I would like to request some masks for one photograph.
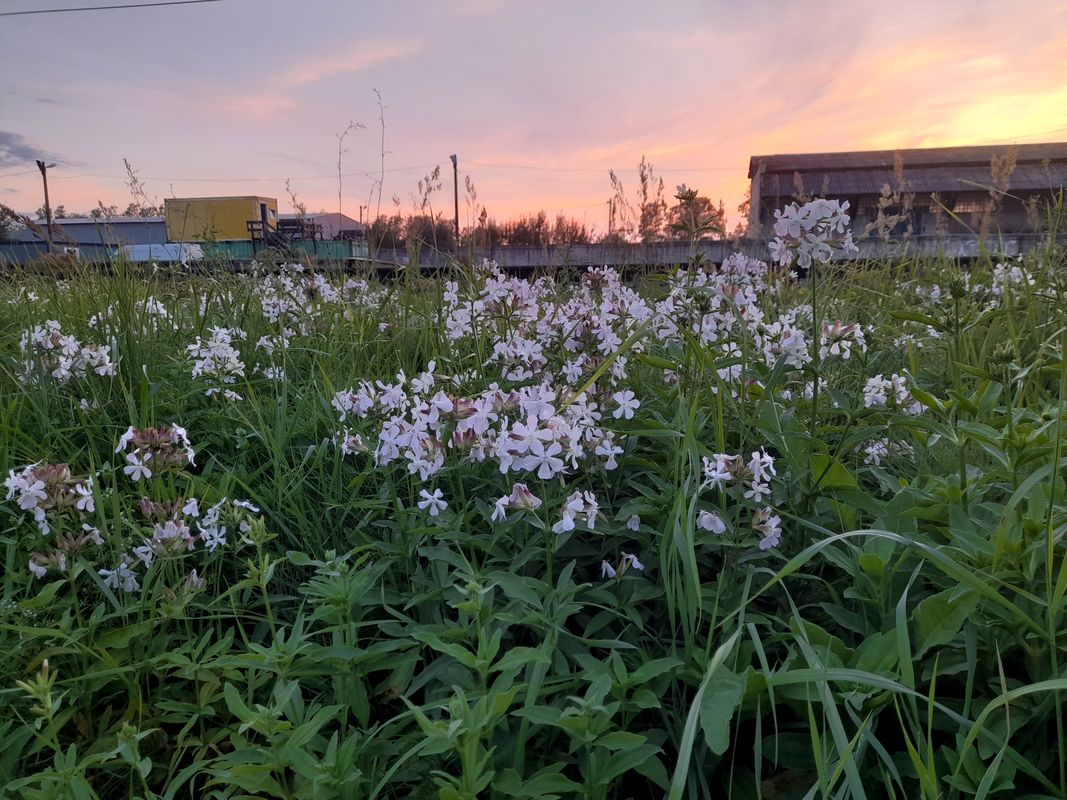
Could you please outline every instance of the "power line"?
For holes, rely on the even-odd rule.
[[[610,170],[617,172],[636,172],[638,168],[626,168],[616,169],[608,167],[593,168],[565,167],[551,167],[536,165],[524,165],[481,162],[468,159],[466,163],[473,164],[484,167],[510,169],[558,172],[592,172],[602,174]],[[709,167],[672,167],[668,168],[654,167],[655,171],[660,173],[671,172],[694,172],[727,171],[741,169],[736,165],[718,165]]]
[[[11,12],[0,12],[0,17],[43,14],[91,11],[141,8],[221,2],[223,0],[163,0],[159,2],[131,3],[116,5],[92,6],[17,11]]]
[[[231,177],[200,177],[138,176],[141,180],[194,183],[241,183],[290,180],[335,180],[339,176],[335,172],[331,174],[295,176]],[[128,182],[130,176],[124,176],[96,173],[83,173],[78,175],[52,176],[56,180],[70,180],[91,177]],[[439,164],[425,164],[390,168],[384,169],[385,173],[401,172],[431,168]],[[356,172],[342,173],[341,177],[363,177],[374,178],[383,171],[379,169]]]
[[[4,174],[0,175],[0,178],[4,178],[22,175],[30,174],[36,172],[36,170],[25,170],[25,171],[9,173]]]

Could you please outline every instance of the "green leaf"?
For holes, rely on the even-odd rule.
[[[224,699],[227,707],[233,715],[243,722],[253,719],[256,715],[245,703],[236,687],[230,683],[226,683],[223,688]]]
[[[561,711],[553,707],[545,706],[534,706],[513,711],[514,716],[524,718],[537,725],[558,725],[561,719],[562,715]]]
[[[852,665],[855,669],[882,674],[891,673],[896,667],[898,660],[898,632],[894,629],[884,632],[868,634],[856,650]]]
[[[504,656],[490,668],[495,671],[505,671],[513,669],[521,669],[530,664],[536,663],[551,664],[551,660],[548,655],[537,649],[528,647],[513,647]]]
[[[416,631],[411,634],[413,638],[427,645],[434,650],[451,657],[468,668],[474,669],[476,662],[475,655],[459,644],[445,642],[435,634],[428,631]]]
[[[689,768],[696,737],[696,730],[703,705],[703,697],[713,679],[722,667],[723,663],[732,652],[742,632],[740,627],[717,649],[709,663],[688,714],[678,749],[678,756],[667,800],[681,800],[688,778]]]
[[[818,481],[818,489],[846,489],[858,487],[856,479],[842,463],[824,454],[816,453],[809,457],[810,467],[813,479]]]
[[[733,716],[742,699],[744,691],[744,679],[724,666],[720,667],[701,700],[700,711],[700,720],[705,739],[711,751],[717,755],[722,755],[730,746],[730,724]]]
[[[598,738],[596,742],[597,745],[612,750],[629,750],[642,745],[646,742],[646,737],[633,733],[622,731],[614,731]]]
[[[916,627],[917,647],[916,655],[920,656],[929,649],[952,641],[962,628],[964,623],[977,608],[980,598],[976,592],[969,590],[960,591],[958,588],[948,589],[926,598],[915,608],[912,617]]]
[[[635,670],[630,676],[628,683],[632,686],[636,686],[648,682],[665,673],[675,670],[683,664],[680,660],[673,658],[662,658],[652,660],[643,664]]]

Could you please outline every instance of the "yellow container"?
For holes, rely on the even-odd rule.
[[[164,200],[167,235],[170,242],[222,241],[250,241],[248,222],[261,220],[265,214],[269,226],[273,229],[277,226],[278,212],[277,200],[273,198],[253,196],[235,197],[187,198],[170,198]]]

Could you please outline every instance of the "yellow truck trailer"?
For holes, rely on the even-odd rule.
[[[234,197],[172,198],[164,200],[167,236],[170,242],[225,241],[250,241],[249,222],[259,223],[266,222],[268,230],[276,229],[278,218],[278,207],[276,198],[253,196]]]

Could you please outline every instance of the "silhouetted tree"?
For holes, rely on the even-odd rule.
[[[585,224],[558,213],[550,235],[551,243],[557,245],[588,244],[591,240],[591,235]]]
[[[404,221],[400,214],[390,216],[382,216],[375,219],[369,226],[368,235],[369,244],[374,250],[383,249],[396,249],[404,246]]]
[[[697,189],[689,189],[686,184],[678,185],[675,197],[677,203],[669,211],[669,228],[676,237],[691,241],[721,237],[725,230],[725,215],[721,201],[717,208],[708,197],[698,195]]]
[[[535,215],[522,217],[504,224],[504,239],[507,244],[514,245],[543,246],[550,243],[550,230],[545,211],[540,211]]]

